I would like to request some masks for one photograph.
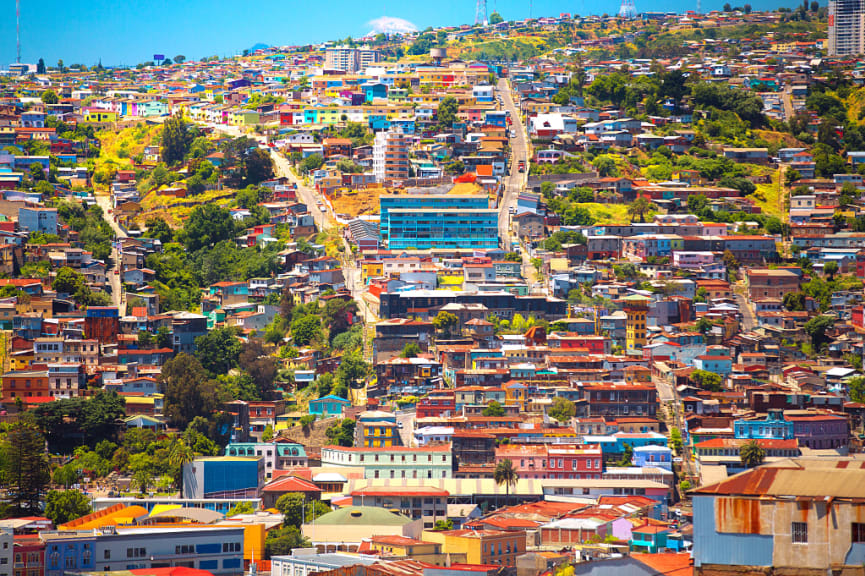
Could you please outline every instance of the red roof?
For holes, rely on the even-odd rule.
[[[292,476],[285,478],[280,478],[271,482],[263,487],[262,492],[315,492],[320,493],[322,490],[313,483],[297,477]]]
[[[646,565],[659,575],[670,576],[689,576],[693,571],[691,564],[690,554],[686,552],[684,553],[667,553],[645,554],[632,554],[632,558]]]

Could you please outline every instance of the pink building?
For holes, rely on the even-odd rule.
[[[562,445],[506,444],[496,448],[495,460],[496,464],[506,459],[510,459],[521,478],[540,479],[600,479],[603,472],[602,449],[595,445]]]

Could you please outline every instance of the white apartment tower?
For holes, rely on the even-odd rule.
[[[355,48],[343,45],[326,48],[325,56],[325,67],[329,69],[342,71],[350,73],[359,72],[379,61],[379,52],[366,46]]]
[[[865,0],[829,0],[828,55],[833,56],[857,55],[865,52]]]
[[[376,182],[381,183],[407,179],[409,175],[409,149],[410,143],[408,137],[401,132],[393,131],[383,131],[376,134],[373,149],[373,170]]]

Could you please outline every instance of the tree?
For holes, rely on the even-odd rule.
[[[834,280],[834,277],[837,273],[839,269],[838,263],[835,261],[830,261],[825,264],[823,268],[823,272],[827,275],[830,282]]]
[[[244,345],[239,357],[239,365],[251,378],[261,398],[266,400],[273,391],[273,384],[277,374],[277,360],[267,353],[264,349],[262,340],[258,338],[250,338]]]
[[[231,509],[226,512],[226,518],[238,515],[245,514],[251,514],[255,512],[253,505],[247,501],[236,503]]]
[[[350,419],[346,418],[330,426],[326,431],[326,437],[335,445],[339,446],[350,447],[354,445],[354,441],[355,421]]]
[[[243,346],[237,335],[237,327],[226,326],[222,328],[214,329],[195,339],[195,356],[206,370],[214,375],[226,374],[233,368],[237,367]]]
[[[370,367],[368,363],[364,361],[359,353],[355,352],[343,356],[336,373],[336,380],[339,386],[346,390],[355,386],[355,382],[364,382],[370,371]]]
[[[706,390],[714,391],[718,391],[722,390],[722,380],[721,376],[715,373],[703,370],[695,370],[690,374],[690,379],[698,386]]]
[[[548,416],[562,423],[567,423],[576,415],[576,405],[571,401],[562,397],[556,397],[547,412]]]
[[[310,546],[309,540],[303,536],[299,529],[293,526],[268,531],[266,540],[264,553],[265,559],[269,559],[273,556],[290,554],[293,549],[298,548],[305,548]]]
[[[816,352],[820,350],[822,346],[827,340],[826,335],[826,331],[834,325],[835,318],[827,315],[820,315],[813,318],[804,324],[804,331],[810,336],[813,349]]]
[[[730,3],[725,3],[723,6],[723,11],[726,12],[730,12],[732,11],[732,7]]]
[[[756,440],[751,440],[740,447],[739,453],[742,464],[748,468],[753,468],[762,464],[765,458],[765,451],[760,446]]]
[[[435,330],[444,334],[449,337],[452,333],[453,330],[459,326],[459,320],[457,316],[449,312],[441,311],[433,319],[432,324]]]
[[[322,322],[329,327],[329,338],[331,345],[336,336],[347,331],[351,327],[351,323],[358,313],[358,308],[357,303],[353,300],[347,300],[340,298],[334,298],[327,301],[322,314]]]
[[[49,465],[45,450],[45,441],[37,426],[20,421],[12,425],[7,433],[3,447],[3,475],[7,489],[6,500],[15,514],[40,513],[42,497],[50,480]]]
[[[235,232],[234,223],[229,211],[213,203],[209,203],[202,205],[196,206],[192,211],[180,235],[189,252],[194,252],[202,248],[212,246],[224,240],[233,240]]]
[[[69,267],[63,267],[58,270],[51,288],[60,293],[75,294],[85,286],[85,280],[83,274]]]
[[[633,458],[633,447],[629,444],[625,444],[624,447],[622,456],[618,462],[618,466],[624,467],[631,466]]]
[[[504,409],[500,403],[496,400],[492,400],[482,411],[482,415],[486,417],[501,417],[505,415]]]
[[[405,345],[400,355],[401,358],[415,358],[422,352],[418,344],[413,342],[410,342]]]
[[[89,498],[79,490],[52,490],[47,493],[45,500],[45,516],[52,520],[55,527],[69,522],[91,513],[91,507]]]
[[[458,102],[453,96],[445,96],[439,103],[437,114],[437,118],[439,126],[448,129],[452,128],[453,124],[457,120]]]
[[[44,59],[40,57],[37,63],[37,68],[36,73],[41,75],[46,73],[46,65]]]
[[[489,15],[488,22],[491,25],[495,25],[505,21],[504,20],[503,18],[496,10]]]
[[[182,161],[188,153],[194,137],[190,130],[187,122],[181,115],[177,114],[170,118],[164,123],[161,137],[161,156],[163,161],[170,166]]]
[[[434,523],[433,531],[448,531],[453,529],[453,521],[449,519],[444,520],[436,520],[435,525]]]
[[[49,89],[42,92],[41,97],[41,101],[46,104],[56,104],[60,101],[58,95],[54,91]]]
[[[146,230],[142,234],[144,237],[158,239],[163,245],[172,242],[174,234],[173,230],[163,218],[156,216],[150,216],[145,221]]]
[[[308,523],[321,516],[331,511],[330,506],[319,500],[306,501],[304,495],[300,493],[286,493],[279,498],[275,503],[275,507],[279,512],[283,514],[284,519],[283,526],[288,527],[292,526],[298,528],[304,523]]]
[[[533,258],[529,261],[535,269],[537,277],[540,277],[543,271],[544,261],[540,258]]]
[[[309,314],[293,319],[291,325],[291,333],[295,346],[299,347],[308,345],[315,340],[317,340],[321,334],[321,322],[318,316],[312,314]]]
[[[515,486],[518,480],[518,474],[511,460],[509,459],[504,459],[497,464],[494,470],[494,480],[497,486],[505,485],[506,489],[506,503],[509,499],[510,486]]]
[[[850,377],[846,382],[849,397],[852,402],[861,403],[865,403],[865,377],[861,376]]]
[[[631,218],[638,217],[641,223],[645,222],[645,215],[651,211],[653,207],[652,203],[644,197],[640,196],[627,206],[628,213]]]
[[[706,334],[712,330],[713,324],[708,318],[702,317],[696,322],[696,330],[702,334]]]
[[[218,405],[216,387],[212,381],[208,379],[207,373],[196,357],[181,353],[164,364],[159,379],[161,391],[164,395],[164,412],[172,426],[183,428],[197,416],[209,417]]]
[[[173,342],[171,330],[165,326],[161,326],[157,329],[156,336],[156,344],[157,348],[162,349],[169,349],[173,348]]]
[[[599,155],[593,160],[592,164],[593,166],[601,177],[611,177],[617,175],[618,171],[615,161],[610,155]]]
[[[174,57],[174,62],[178,64],[181,64],[186,61],[186,59],[185,55],[179,54]]]

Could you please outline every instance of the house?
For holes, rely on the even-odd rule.
[[[326,395],[328,396],[309,401],[309,413],[320,418],[327,418],[335,416],[342,416],[346,407],[352,405],[348,400],[334,395]]]
[[[703,486],[693,491],[694,575],[731,575],[753,570],[776,574],[792,571],[802,574],[821,574],[833,571],[860,570],[865,560],[865,461],[859,458],[842,457],[817,459],[799,458],[752,469],[730,478]]]

